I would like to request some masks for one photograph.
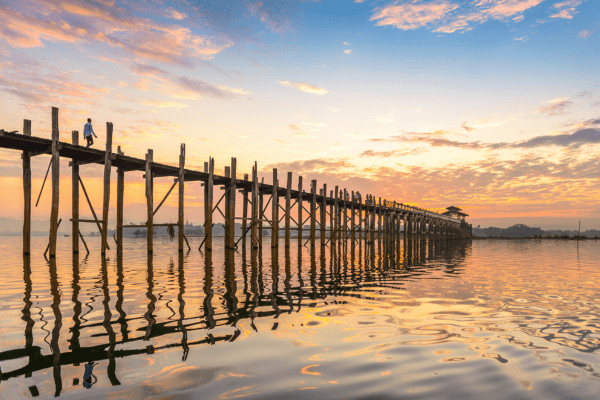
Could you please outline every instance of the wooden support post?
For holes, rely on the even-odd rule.
[[[382,215],[383,213],[381,197],[379,197],[377,210],[378,224],[378,241],[381,241],[382,231]]]
[[[205,164],[205,170],[209,175],[207,180],[205,183],[204,197],[205,209],[205,221],[204,225],[205,229],[205,247],[206,251],[212,251],[212,233],[213,221],[212,217],[213,209],[213,187],[214,165],[214,158],[210,157],[208,164]]]
[[[371,224],[371,226],[369,230],[370,235],[369,236],[369,242],[372,244],[376,243],[375,242],[375,221],[376,205],[374,199],[373,201],[373,196],[371,196],[371,205],[373,206],[369,215],[369,221]]]
[[[145,174],[146,182],[145,189],[146,187],[147,210],[147,220],[146,224],[147,230],[147,249],[148,253],[153,253],[153,185],[153,180],[151,164],[153,161],[153,150],[149,148],[146,157]]]
[[[243,193],[243,209],[242,214],[243,212],[242,227],[242,248],[246,248],[246,237],[247,227],[248,205],[248,190],[244,188]],[[244,181],[248,181],[248,174],[244,174]]]
[[[23,235],[23,255],[30,255],[31,249],[31,193],[32,195],[31,186],[31,166],[30,157],[28,151],[23,151],[22,157],[23,161],[23,178],[24,200],[24,212]],[[24,120],[23,131],[23,135],[27,136],[31,136],[31,120]]]
[[[291,217],[290,211],[291,205],[291,200],[292,178],[292,172],[288,172],[287,179],[286,197],[285,216],[285,247],[290,247],[290,239],[291,235],[290,231]]]
[[[272,226],[271,235],[271,247],[278,247],[279,229],[279,207],[278,186],[277,169],[273,168],[273,189],[271,202],[272,202],[271,222]]]
[[[384,199],[381,213],[382,215],[382,231],[381,233],[384,243],[387,243],[388,235],[388,219],[387,204],[387,200]]]
[[[354,200],[355,202],[354,195],[355,197],[354,191],[352,191],[351,196],[351,213],[350,211],[351,219],[351,241],[352,245],[354,245],[355,239],[355,207]]]
[[[298,237],[299,249],[302,243],[302,225],[303,221],[302,214],[303,207],[302,200],[303,195],[302,182],[302,176],[299,176],[298,190],[299,194],[298,201],[297,200],[298,214],[298,218],[297,222],[298,226]]]
[[[261,181],[259,185],[258,198],[259,215],[258,226],[258,232],[259,248],[263,248],[263,235],[264,235],[263,231],[264,209],[264,195],[262,191],[261,190],[263,181],[261,178]]]
[[[316,230],[316,212],[317,180],[312,180],[311,185],[311,204],[310,208],[311,226],[310,225],[311,233],[311,248],[315,248]]]
[[[362,235],[363,217],[362,198],[362,196],[359,196],[358,205],[358,217],[359,221],[358,222],[358,236],[359,242],[362,241]]]
[[[329,208],[330,221],[329,234],[329,242],[335,236],[334,232],[335,226],[335,221],[334,204],[332,203]],[[328,197],[332,198],[334,197],[333,190],[330,191],[330,196]]]
[[[226,191],[225,196],[226,196],[225,209],[225,249],[235,249],[235,214],[236,186],[236,158],[231,157],[231,163],[230,174],[228,174],[231,180],[229,184],[225,186]]]
[[[252,172],[252,208],[251,231],[251,243],[252,249],[259,249],[259,244],[257,234],[257,228],[259,212],[258,207],[258,186],[257,167],[257,163],[255,162]]]
[[[321,205],[320,214],[320,239],[321,247],[324,247],[326,242],[326,234],[327,212],[326,208],[327,204],[327,186],[325,183],[323,186],[322,193],[323,197]]]
[[[117,170],[117,252],[121,253],[123,249],[123,232],[124,210],[124,179],[125,171],[123,167],[119,167]],[[117,154],[124,155],[119,145],[117,149]]]
[[[76,254],[79,253],[79,184],[79,166],[77,163],[73,163],[72,168],[72,252]],[[78,145],[79,139],[79,135],[78,131],[72,131],[72,145]]]
[[[347,205],[347,200],[346,202],[347,196],[347,192],[346,188],[344,188],[343,195],[343,236],[344,244],[348,243],[347,242],[347,232],[348,224]]]
[[[184,240],[184,196],[185,180],[184,173],[186,149],[185,148],[185,144],[182,143],[180,146],[179,167],[179,173],[178,177],[179,181],[178,185],[179,187],[179,191],[178,218],[178,248],[179,252],[183,252]]]
[[[50,236],[49,245],[50,258],[54,258],[56,255],[58,221],[59,205],[59,185],[60,163],[60,156],[58,148],[59,140],[59,135],[58,108],[52,107],[52,198],[50,224]]]
[[[108,219],[110,196],[110,185],[111,163],[112,144],[113,126],[112,122],[106,122],[106,146],[104,166],[104,186],[103,203],[102,226],[102,239],[101,255],[105,255],[106,251],[108,224]]]
[[[338,190],[338,186],[335,186],[334,191],[334,226],[335,224],[334,231],[334,235],[333,239],[338,241],[339,237],[339,205],[338,200],[339,202],[338,194],[339,194]]]

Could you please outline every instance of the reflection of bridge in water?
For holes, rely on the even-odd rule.
[[[298,312],[304,307],[316,307],[316,301],[332,296],[347,296],[368,298],[358,290],[365,285],[399,288],[404,284],[398,279],[398,271],[409,279],[433,273],[424,264],[431,260],[442,260],[447,273],[455,273],[453,266],[466,256],[464,242],[428,241],[409,241],[403,246],[379,242],[377,246],[332,246],[329,252],[321,252],[319,256],[311,251],[309,269],[303,272],[303,246],[298,250],[297,265],[292,266],[292,258],[288,247],[281,266],[277,249],[272,249],[269,260],[270,288],[263,274],[263,250],[241,252],[241,265],[236,269],[234,258],[237,252],[227,251],[225,255],[223,281],[220,287],[214,287],[214,271],[211,252],[205,254],[202,307],[200,314],[194,315],[185,305],[186,282],[184,265],[187,255],[180,253],[176,265],[173,261],[169,269],[177,288],[177,312],[170,307],[173,314],[166,320],[157,320],[154,312],[158,301],[152,253],[148,257],[145,296],[148,300],[146,313],[128,316],[123,307],[125,296],[123,254],[118,254],[116,262],[116,301],[114,305],[115,316],[111,307],[111,289],[107,262],[103,256],[96,288],[98,293],[85,303],[81,302],[80,269],[81,262],[77,254],[73,256],[71,289],[73,309],[68,351],[62,353],[59,346],[62,323],[60,287],[55,259],[49,259],[51,307],[54,319],[49,345],[51,354],[44,355],[40,346],[34,345],[33,329],[35,324],[31,313],[33,284],[29,256],[24,257],[24,305],[21,318],[25,323],[25,347],[0,352],[0,362],[25,358],[29,360],[25,366],[9,371],[2,371],[1,381],[21,376],[30,377],[34,372],[52,368],[56,395],[62,391],[61,366],[68,365],[78,366],[92,361],[108,360],[107,375],[112,385],[121,385],[117,375],[117,359],[135,355],[150,354],[170,348],[181,347],[184,362],[192,346],[235,341],[242,332],[236,327],[240,320],[249,320],[251,328],[258,331],[254,321],[263,318],[277,318],[280,314]],[[92,334],[94,338],[105,337],[107,342],[91,346],[80,346],[82,334],[100,327],[105,331],[101,334]],[[180,334],[180,341],[154,346],[145,344],[151,339],[173,334]],[[103,321],[87,324],[86,315],[94,311],[103,311]],[[236,328],[233,333],[213,335],[212,330],[223,325]],[[206,337],[188,342],[188,334],[206,330]],[[134,329],[140,334],[133,338],[131,324],[144,320],[145,326]],[[94,309],[92,304],[95,298],[103,298],[100,309]],[[223,303],[214,304],[216,291],[222,292]],[[237,272],[241,272],[244,288],[238,288]],[[390,272],[396,273],[393,280],[387,279]],[[279,324],[276,320],[270,330],[276,330]],[[215,311],[217,305],[222,305],[222,311]],[[125,344],[129,349],[116,349]]]

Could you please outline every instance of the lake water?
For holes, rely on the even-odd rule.
[[[135,399],[544,399],[599,399],[600,395],[600,243],[596,241],[544,240],[476,240],[472,242],[409,242],[387,248],[383,245],[327,248],[293,247],[272,252],[270,246],[260,251],[224,251],[222,239],[216,239],[212,255],[196,251],[201,238],[189,238],[193,251],[179,256],[176,241],[157,237],[154,257],[147,257],[145,239],[126,239],[122,257],[112,249],[104,262],[99,254],[100,238],[86,238],[92,253],[73,259],[69,238],[59,238],[57,260],[46,261],[42,255],[48,238],[32,237],[32,257],[23,259],[20,237],[2,237],[0,243],[1,276],[0,285],[0,399],[40,397]]]

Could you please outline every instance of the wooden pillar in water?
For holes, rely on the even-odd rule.
[[[376,217],[375,219],[376,213],[376,205],[373,197],[371,197],[372,211],[371,209],[370,218],[370,240],[369,240],[371,244],[374,244],[375,238],[375,223]]]
[[[273,181],[272,206],[271,218],[272,220],[272,228],[271,247],[278,247],[279,229],[279,207],[278,184],[277,169],[273,168]]]
[[[287,177],[286,197],[285,216],[285,247],[290,247],[290,239],[291,235],[290,231],[291,227],[291,201],[292,179],[292,172],[288,172]]]
[[[52,198],[50,224],[49,255],[53,259],[56,255],[58,220],[59,206],[59,183],[60,165],[59,142],[59,135],[58,108],[52,106]]]
[[[213,191],[214,187],[213,183],[214,169],[214,158],[209,157],[209,162],[205,164],[205,173],[208,173],[208,177],[204,187],[204,205],[205,221],[204,225],[205,233],[205,247],[206,251],[212,251],[212,232],[213,220],[212,216],[213,210]]]
[[[123,246],[123,232],[124,210],[124,175],[125,171],[123,167],[118,167],[117,172],[117,251],[118,253],[122,252]],[[124,155],[119,145],[116,152],[120,155]]]
[[[348,193],[344,187],[344,200],[342,204],[344,205],[344,210],[343,214],[344,218],[344,226],[342,230],[342,236],[344,240],[344,244],[346,244],[348,236],[348,203],[346,200],[348,197]]]
[[[76,254],[79,253],[79,167],[77,160],[73,160],[72,165],[72,236],[72,252]],[[79,135],[78,131],[72,131],[72,145],[79,145]]]
[[[351,228],[350,226],[351,232],[351,241],[352,245],[354,245],[355,239],[355,203],[354,195],[355,197],[354,191],[352,191],[351,196],[351,208],[350,212],[351,218],[350,223],[351,221]]]
[[[328,185],[324,184],[322,189],[323,195],[320,212],[320,239],[321,247],[324,247],[326,242],[326,235],[327,213],[327,186]]]
[[[312,179],[311,184],[311,197],[310,216],[311,220],[310,231],[311,238],[310,239],[312,249],[315,247],[316,231],[316,203],[317,181]]]
[[[264,195],[262,191],[262,179],[260,185],[259,183],[258,200],[259,213],[258,226],[258,233],[259,247],[262,248],[263,246],[263,231],[264,209],[264,205],[263,203],[264,199]]]
[[[179,167],[178,184],[179,194],[178,198],[179,202],[178,207],[178,248],[179,252],[183,252],[184,240],[184,193],[185,179],[184,175],[185,159],[185,144],[182,143],[180,146]]]
[[[108,219],[110,195],[110,183],[112,146],[113,124],[110,122],[106,122],[106,146],[104,166],[104,179],[103,202],[102,227],[102,241],[101,254],[105,256],[106,252],[108,225]]]
[[[362,240],[362,234],[363,218],[362,199],[362,197],[359,197],[358,204],[358,239],[360,243]]]
[[[338,186],[335,186],[334,191],[334,226],[335,224],[334,231],[334,240],[338,240],[339,238],[339,208],[338,203],[339,205],[339,201],[338,196],[339,198]]]
[[[153,253],[153,178],[152,167],[151,165],[153,161],[153,150],[149,148],[146,157],[145,175],[146,185],[147,213],[147,220],[146,224],[147,228],[147,249],[148,253]]]
[[[243,209],[242,214],[243,212],[242,218],[243,216],[242,223],[242,248],[246,248],[247,226],[248,204],[248,190],[244,188],[243,193]],[[248,174],[244,174],[244,181],[248,181]]]
[[[329,232],[330,242],[335,236],[335,220],[334,203],[330,204],[330,225]],[[330,198],[334,198],[333,190],[331,191],[330,192]]]
[[[23,178],[24,200],[24,212],[23,235],[23,255],[30,255],[31,250],[30,246],[31,242],[31,166],[30,157],[28,151],[23,151],[22,157],[23,161]],[[23,136],[31,136],[31,120],[24,120],[23,131]]]
[[[225,194],[225,249],[235,249],[235,216],[236,190],[236,158],[231,157],[230,180],[229,184],[225,186],[226,193]]]
[[[251,245],[252,249],[259,249],[259,244],[257,234],[257,228],[259,212],[258,207],[258,186],[257,167],[257,163],[255,162],[252,172],[252,205],[251,228]]]
[[[298,210],[298,238],[299,248],[302,244],[302,223],[303,225],[302,210],[303,205],[302,202],[303,193],[302,184],[302,176],[299,176],[298,191],[299,192],[297,204]]]

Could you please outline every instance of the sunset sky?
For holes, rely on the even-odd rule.
[[[59,107],[61,140],[71,142],[71,130],[81,130],[89,116],[99,137],[94,147],[103,148],[107,121],[114,122],[114,149],[119,144],[126,155],[143,158],[147,148],[153,148],[155,161],[176,165],[180,143],[187,143],[187,167],[201,169],[209,156],[214,156],[218,174],[233,156],[237,158],[238,178],[249,172],[255,159],[267,183],[272,182],[271,168],[278,168],[281,186],[289,170],[307,182],[317,178],[319,187],[324,183],[438,211],[450,205],[462,207],[473,225],[506,227],[518,222],[549,229],[576,229],[581,218],[582,230],[600,227],[600,2],[593,0],[222,0],[218,1],[154,0],[2,0],[0,4],[0,129],[22,131],[23,119],[31,119],[33,135],[50,138],[51,106]],[[21,219],[23,214],[20,153],[0,149],[0,217]],[[127,174],[126,221],[142,222],[146,212],[141,172]],[[198,183],[186,185],[186,214],[191,222],[202,224],[202,189]],[[102,166],[83,166],[80,171],[100,210]],[[70,171],[66,159],[61,165],[61,219],[70,218]],[[50,157],[33,158],[33,190],[36,198]],[[47,187],[33,218],[48,219],[50,191]],[[176,220],[175,195],[156,220]],[[162,198],[173,179],[156,179],[155,204]],[[82,198],[82,218],[89,214]]]

